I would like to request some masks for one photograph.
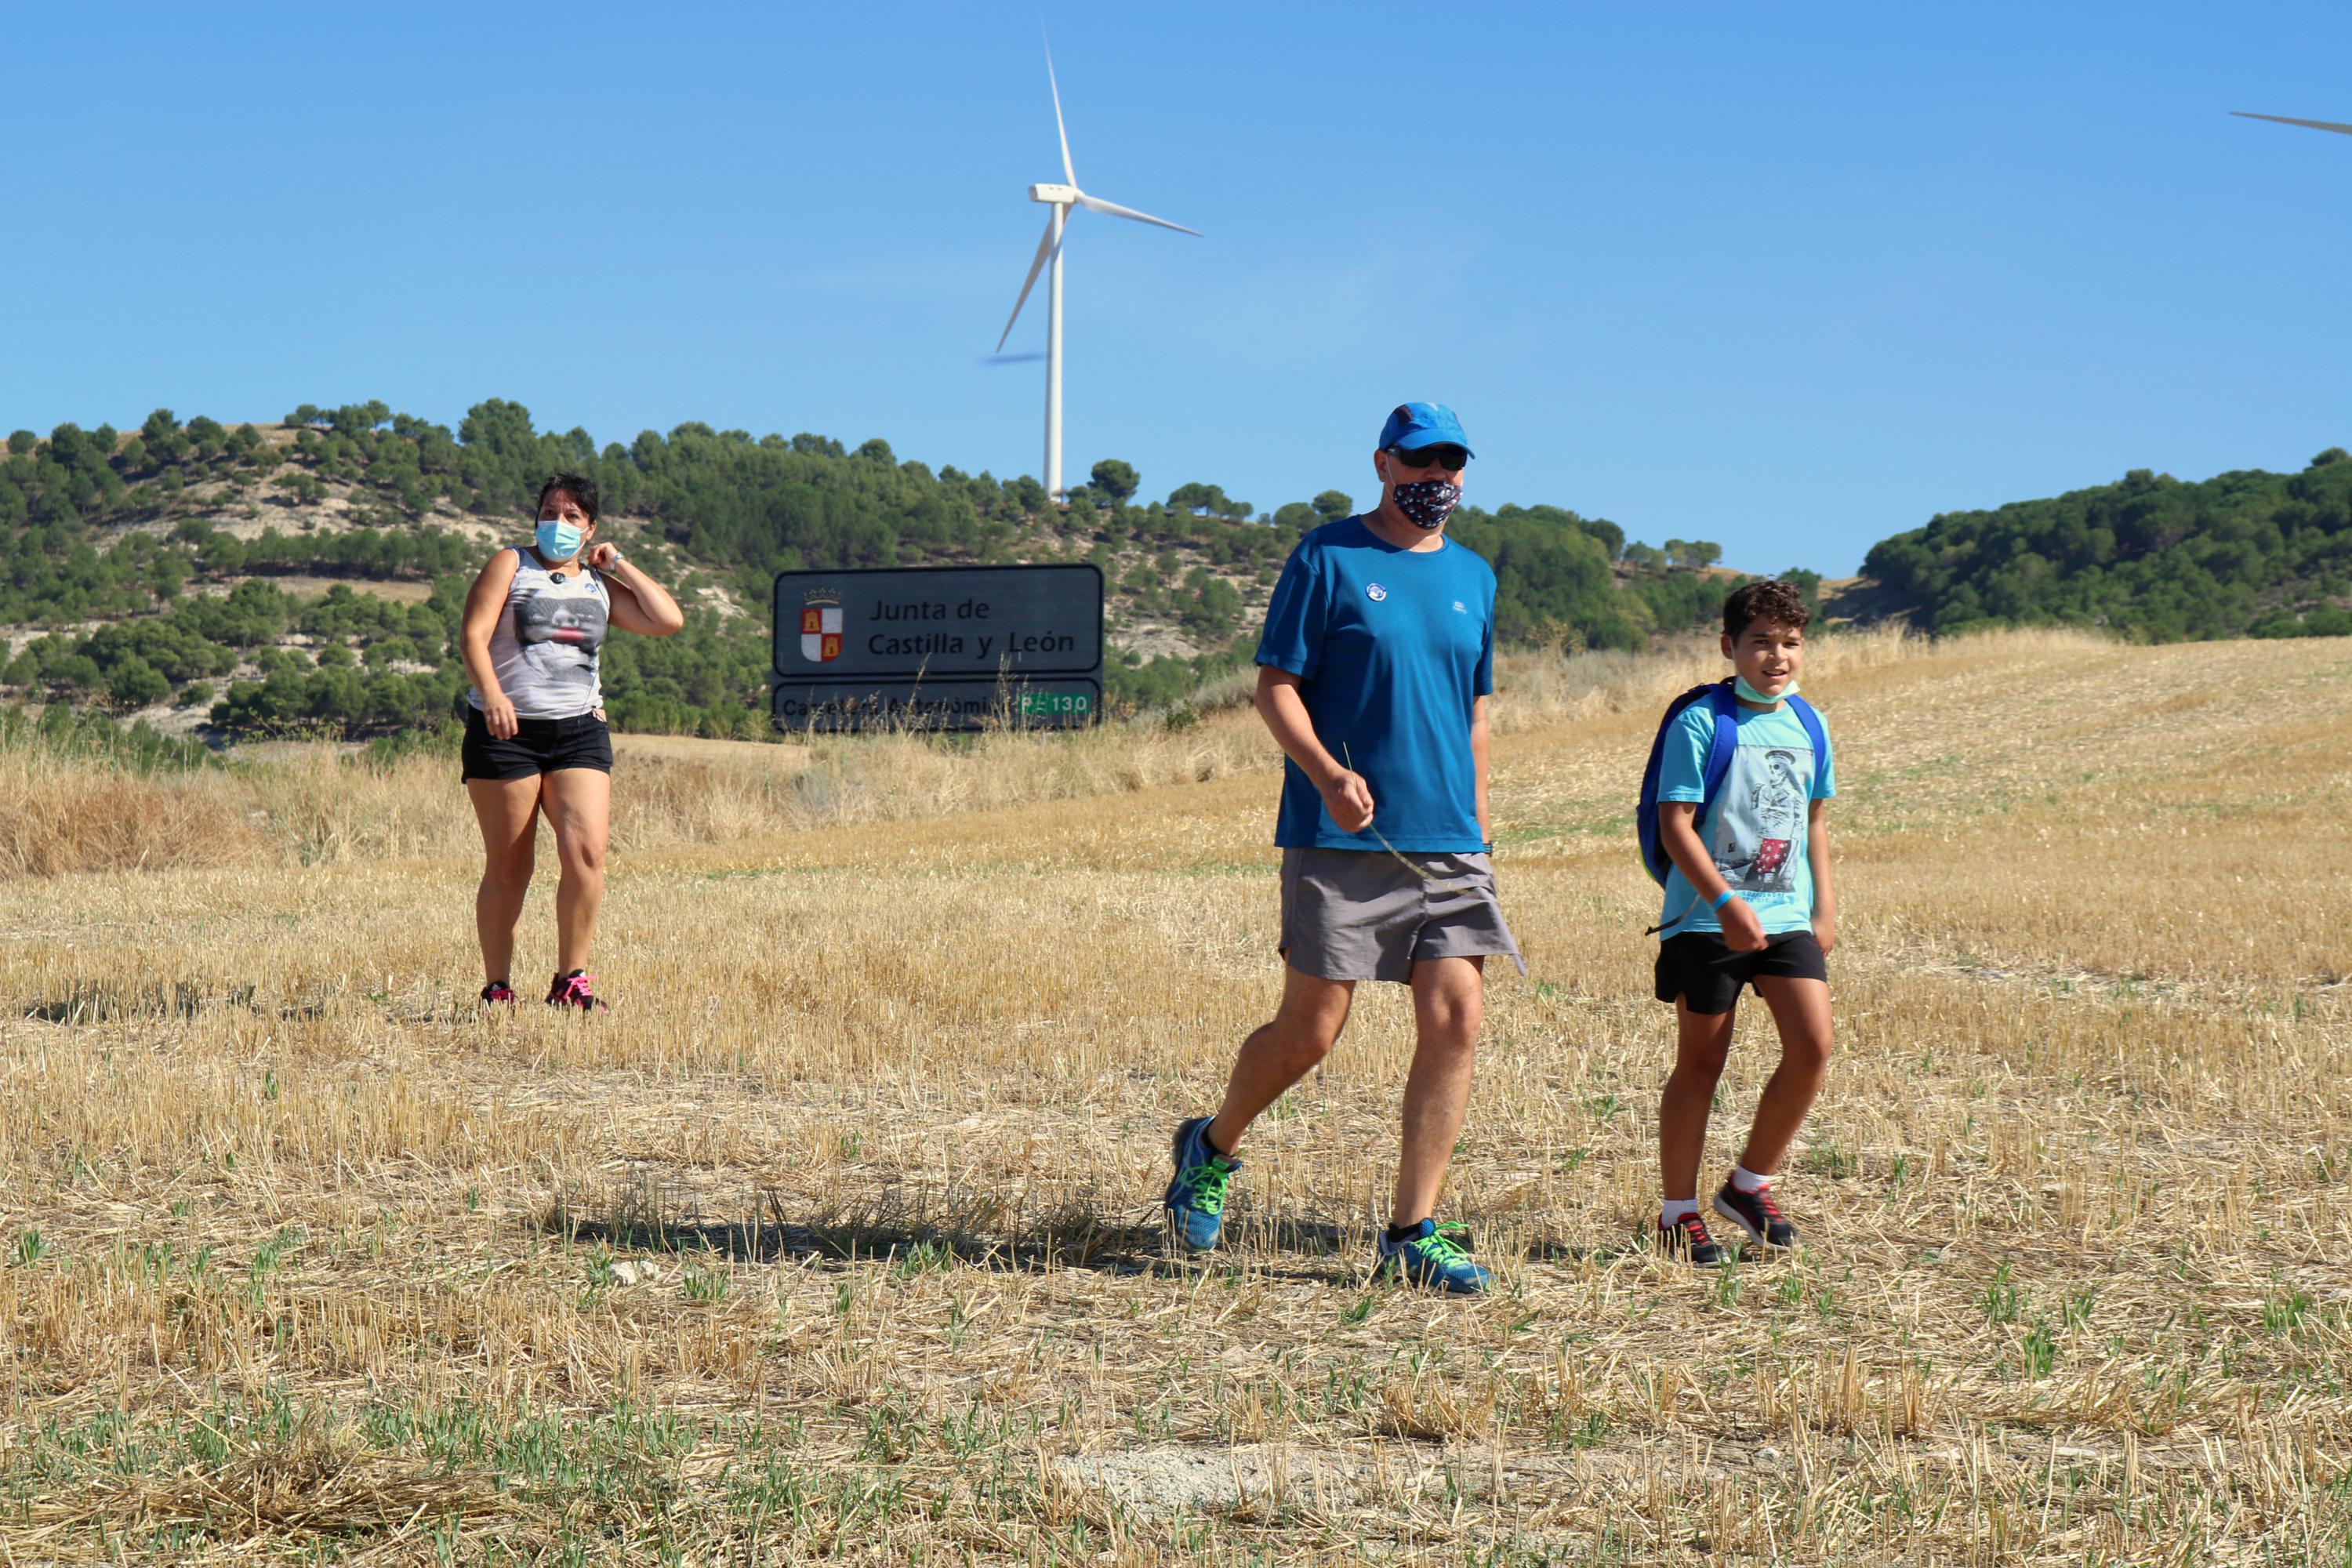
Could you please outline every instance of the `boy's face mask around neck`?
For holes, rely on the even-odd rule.
[[[1785,698],[1796,695],[1800,689],[1799,683],[1792,679],[1776,694],[1769,694],[1759,690],[1750,684],[1743,674],[1735,678],[1735,692],[1740,700],[1761,706],[1772,706]]]

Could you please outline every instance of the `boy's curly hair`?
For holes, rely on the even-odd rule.
[[[1759,619],[1801,630],[1809,624],[1811,612],[1795,587],[1776,578],[1749,583],[1728,595],[1724,607],[1725,634],[1736,639],[1754,622]]]

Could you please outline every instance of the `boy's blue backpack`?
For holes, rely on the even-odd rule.
[[[1702,822],[1712,807],[1736,753],[1738,701],[1732,679],[1687,689],[1669,704],[1657,730],[1643,776],[1635,816],[1643,865],[1654,881],[1664,886],[1674,865],[1663,847],[1660,835],[1658,791],[1664,744],[1669,728],[1686,709],[1702,701],[1711,706],[1715,719],[1712,741],[1703,773],[1703,796],[1696,816]],[[1814,792],[1817,795],[1829,754],[1824,731],[1817,711],[1801,696],[1791,695],[1784,700],[1808,733],[1816,763]]]

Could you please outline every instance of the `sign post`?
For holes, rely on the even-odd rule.
[[[1057,728],[1093,723],[1099,718],[1104,651],[1102,574],[1092,563],[1036,566],[880,569],[782,573],[775,580],[773,723],[782,731],[855,731],[871,727],[967,731],[989,727]]]

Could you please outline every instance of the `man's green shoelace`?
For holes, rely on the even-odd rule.
[[[1221,1215],[1234,1167],[1214,1156],[1181,1173],[1177,1184],[1184,1206],[1207,1215]]]
[[[1453,1235],[1466,1234],[1466,1226],[1457,1223],[1441,1223],[1429,1236],[1408,1241],[1399,1250],[1397,1257],[1411,1255],[1423,1263],[1445,1267],[1470,1260],[1465,1247],[1453,1239]]]

